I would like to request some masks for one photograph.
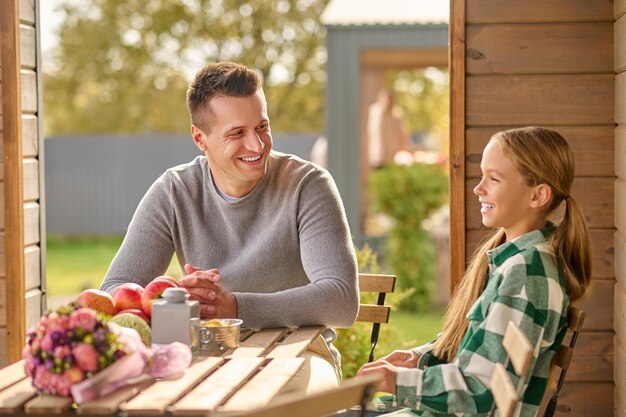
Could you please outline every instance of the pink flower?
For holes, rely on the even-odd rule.
[[[60,315],[53,311],[44,321],[43,319],[42,324],[46,333],[50,333],[54,331],[58,331],[62,332],[65,330],[64,325],[64,321]]]
[[[98,367],[98,353],[93,346],[85,343],[80,343],[72,349],[72,353],[76,363],[81,370],[85,371],[95,371]]]
[[[40,387],[47,387],[49,374],[47,370],[44,365],[40,365],[36,367],[34,374],[33,382],[35,386]]]
[[[51,334],[46,334],[42,341],[41,342],[41,349],[48,352],[52,352],[54,345],[53,338],[52,340]]]
[[[61,345],[54,348],[53,356],[58,359],[62,359],[67,356],[71,353],[71,348],[67,345]]]
[[[57,394],[64,396],[69,396],[70,394],[71,386],[73,382],[70,376],[66,370],[63,374],[56,375],[56,379],[55,383],[56,383]]]
[[[92,332],[96,326],[97,316],[96,311],[86,308],[82,308],[77,310],[72,313],[69,319],[69,328],[81,328],[88,332]]]

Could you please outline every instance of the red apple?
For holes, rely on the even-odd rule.
[[[119,311],[115,316],[127,313],[137,315],[149,324],[150,323],[150,319],[146,313],[142,310],[137,308],[128,308],[130,309],[126,309]]]
[[[147,315],[151,317],[152,309],[152,301],[156,299],[161,298],[161,295],[166,288],[178,287],[178,284],[169,280],[158,277],[146,285],[141,300],[142,309]]]
[[[176,286],[180,286],[180,283],[174,278],[170,276],[162,275],[163,276],[159,276],[153,279],[153,281],[156,280],[167,280],[171,282]]]
[[[114,315],[116,311],[113,297],[107,292],[96,289],[86,289],[79,294],[75,300],[80,306],[87,307],[107,315]]]
[[[141,285],[134,283],[124,283],[115,289],[112,295],[117,313],[118,312],[128,309],[142,309],[141,299],[144,289]]]

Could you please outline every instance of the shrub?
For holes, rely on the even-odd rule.
[[[439,165],[431,164],[415,163],[411,165],[392,165],[372,171],[370,182],[370,193],[372,201],[372,212],[386,214],[394,221],[387,237],[385,263],[398,277],[398,284],[401,289],[413,288],[415,294],[402,300],[401,307],[413,311],[423,311],[430,307],[432,290],[433,275],[436,255],[433,243],[427,232],[422,227],[422,223],[428,216],[447,202],[448,194],[448,178],[445,168]]]

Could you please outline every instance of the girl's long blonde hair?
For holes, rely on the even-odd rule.
[[[582,298],[589,288],[591,277],[591,253],[588,233],[582,212],[570,193],[574,177],[574,156],[566,140],[558,132],[540,127],[528,127],[498,132],[490,140],[499,144],[504,154],[515,163],[518,170],[525,177],[528,186],[534,186],[545,183],[552,189],[552,199],[546,210],[546,218],[565,200],[565,211],[563,219],[549,239],[557,259],[563,268],[566,276],[567,294],[572,302]],[[474,253],[462,280],[456,289],[445,315],[442,334],[435,343],[434,354],[439,358],[449,362],[455,357],[469,324],[466,316],[469,310],[485,288],[488,274],[487,252],[505,242],[505,234],[503,229],[498,229]]]

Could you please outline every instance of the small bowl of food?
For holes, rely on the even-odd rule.
[[[201,321],[198,326],[198,335],[200,351],[220,355],[227,350],[235,348],[239,346],[240,332],[242,321],[241,319],[212,319]]]

